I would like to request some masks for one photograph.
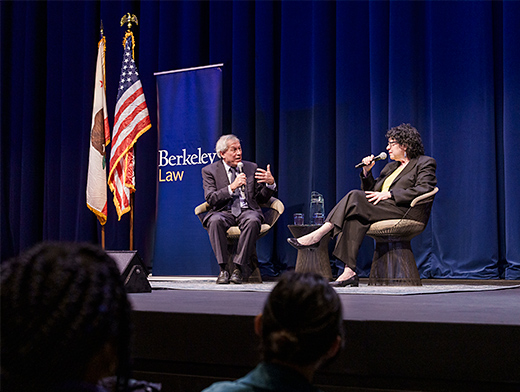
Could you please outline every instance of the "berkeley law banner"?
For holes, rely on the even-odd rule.
[[[159,132],[157,166],[157,203],[153,268],[153,276],[178,275],[213,275],[218,273],[218,267],[212,251],[207,232],[194,212],[195,207],[205,201],[202,183],[201,168],[216,161],[215,143],[222,133],[221,125],[222,87],[222,64],[204,67],[156,73],[158,101],[158,126]]]

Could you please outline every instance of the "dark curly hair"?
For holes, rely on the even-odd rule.
[[[269,361],[274,359],[298,365],[309,365],[317,362],[329,349],[339,335],[343,340],[343,328],[342,307],[338,295],[325,278],[315,274],[288,272],[283,275],[268,297],[263,311],[262,338],[261,349],[264,360]]]
[[[418,131],[411,124],[402,124],[392,128],[388,130],[385,136],[388,139],[393,138],[399,145],[407,147],[406,151],[407,157],[411,159],[419,156],[424,155],[424,148],[421,137]]]
[[[56,390],[72,383],[80,383],[85,380],[86,369],[95,355],[99,353],[109,344],[117,356],[116,374],[119,378],[119,389],[123,389],[129,377],[130,367],[131,307],[116,264],[103,250],[93,245],[66,243],[41,243],[18,257],[1,264],[1,307],[2,313],[1,366],[2,388],[3,392],[18,391],[45,391]]]

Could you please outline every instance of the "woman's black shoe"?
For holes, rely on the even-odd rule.
[[[295,238],[287,238],[287,241],[290,245],[299,250],[304,249],[315,249],[319,247],[319,242],[309,245],[303,245]]]
[[[345,286],[358,287],[359,285],[359,278],[357,274],[346,280],[345,280],[338,281],[338,280],[328,283],[333,287],[347,287]]]

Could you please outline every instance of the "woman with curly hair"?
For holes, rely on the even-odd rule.
[[[3,392],[22,391],[101,391],[96,382],[104,377],[118,375],[118,390],[125,389],[130,369],[131,309],[119,271],[114,261],[101,249],[92,245],[67,243],[41,243],[18,257],[1,264],[1,379]]]
[[[375,163],[373,154],[362,159],[364,166],[361,175],[361,190],[354,190],[350,192],[333,208],[320,228],[300,238],[288,238],[288,242],[297,249],[316,248],[323,236],[332,231],[332,237],[337,238],[333,255],[345,264],[345,270],[331,285],[335,287],[358,286],[360,281],[356,272],[356,261],[359,248],[367,231],[372,223],[380,220],[401,218],[408,210],[411,202],[415,197],[433,190],[437,184],[436,173],[436,162],[434,158],[424,155],[424,148],[419,132],[409,124],[402,124],[387,131],[386,136],[388,140],[387,148],[391,161],[382,170],[378,178],[374,179],[371,170]],[[409,211],[408,218],[414,219],[422,213],[420,206]]]
[[[330,287],[326,279],[316,274],[306,273],[286,272],[280,279],[269,295],[262,313],[255,317],[255,333],[261,338],[261,346],[262,362],[246,376],[234,381],[216,382],[203,392],[239,392],[272,391],[319,392],[319,389],[312,385],[313,375],[322,364],[336,355],[342,346],[344,335],[342,308],[340,300],[334,289]]]

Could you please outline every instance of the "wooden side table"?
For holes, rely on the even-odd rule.
[[[304,249],[298,250],[296,265],[295,270],[302,273],[309,272],[318,274],[331,281],[333,280],[328,251],[328,244],[330,240],[330,235],[325,235],[320,241],[319,247],[314,249]],[[322,225],[288,225],[288,227],[294,237],[298,238],[315,230]]]

